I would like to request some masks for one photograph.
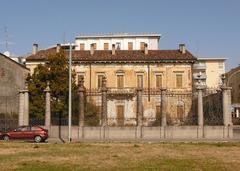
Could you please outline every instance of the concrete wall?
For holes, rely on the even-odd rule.
[[[233,138],[233,127],[215,126],[204,126],[202,129],[197,126],[178,126],[156,127],[84,127],[72,126],[72,141],[87,141],[85,140],[97,141],[108,140],[106,141],[117,140],[131,141],[140,140],[138,141],[145,140],[154,140],[158,141],[167,140],[220,140],[229,139]],[[50,138],[60,138],[64,140],[68,140],[68,126],[62,126],[61,127],[55,126],[51,126],[49,129]]]

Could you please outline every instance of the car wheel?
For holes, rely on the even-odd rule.
[[[35,136],[34,140],[37,144],[38,143],[42,141],[42,138],[39,136]]]
[[[9,141],[9,136],[8,135],[4,135],[3,138],[3,140],[8,141]]]

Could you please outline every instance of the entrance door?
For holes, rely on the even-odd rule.
[[[122,105],[118,105],[117,108],[117,125],[120,126],[124,126],[124,106]]]

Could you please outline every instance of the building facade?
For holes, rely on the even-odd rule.
[[[99,93],[102,86],[102,80],[105,76],[107,80],[108,95],[107,99],[107,116],[110,120],[111,124],[122,125],[135,124],[136,119],[131,119],[137,117],[137,98],[136,91],[140,88],[142,92],[143,117],[151,121],[159,117],[161,109],[161,94],[164,89],[167,93],[169,95],[167,99],[167,115],[172,118],[172,122],[177,123],[181,122],[182,120],[192,114],[191,110],[192,102],[192,67],[196,59],[189,51],[187,51],[184,44],[179,45],[179,49],[173,50],[148,50],[147,40],[144,44],[144,49],[132,50],[118,50],[115,44],[111,44],[111,50],[96,50],[93,43],[91,45],[89,50],[81,50],[77,48],[80,42],[76,43],[75,48],[72,53],[73,59],[73,67],[77,74],[77,78],[84,78],[84,86],[86,87],[87,93],[91,94],[92,100],[95,104],[95,105],[100,107],[102,102],[101,96]],[[42,64],[47,60],[48,55],[56,53],[58,51],[60,45],[44,50],[36,51],[35,47],[33,54],[27,58],[26,65],[31,71],[32,74],[34,69],[38,64]],[[67,56],[69,52],[65,50]],[[155,41],[159,41],[157,37]],[[142,45],[140,41],[138,45]],[[146,124],[150,123],[146,121]]]
[[[221,80],[221,75],[225,73],[225,61],[228,59],[224,58],[198,58],[194,65],[193,66],[193,77],[195,80],[198,76],[199,77],[204,81],[207,88],[212,89],[219,89],[222,83]]]
[[[23,90],[25,87],[25,79],[28,75],[29,71],[25,66],[20,64],[8,57],[3,54],[0,53],[0,113],[18,113],[18,96],[19,90]]]

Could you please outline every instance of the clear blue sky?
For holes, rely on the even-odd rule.
[[[9,46],[9,50],[13,53],[19,55],[25,54],[31,52],[32,44],[37,42],[42,49],[54,44],[63,42],[64,36],[64,32],[66,41],[74,42],[74,37],[80,33],[90,34],[94,33],[125,32],[156,32],[162,34],[160,42],[160,49],[176,49],[179,43],[185,43],[187,47],[194,55],[202,57],[224,57],[229,58],[227,65],[227,69],[238,66],[240,63],[240,0],[137,0],[47,0],[43,0],[39,1],[35,0],[1,0],[0,21],[0,42],[4,41],[4,27],[8,27],[8,32],[10,36],[9,41],[15,43]],[[5,46],[1,44],[0,49],[1,52],[5,51]]]

